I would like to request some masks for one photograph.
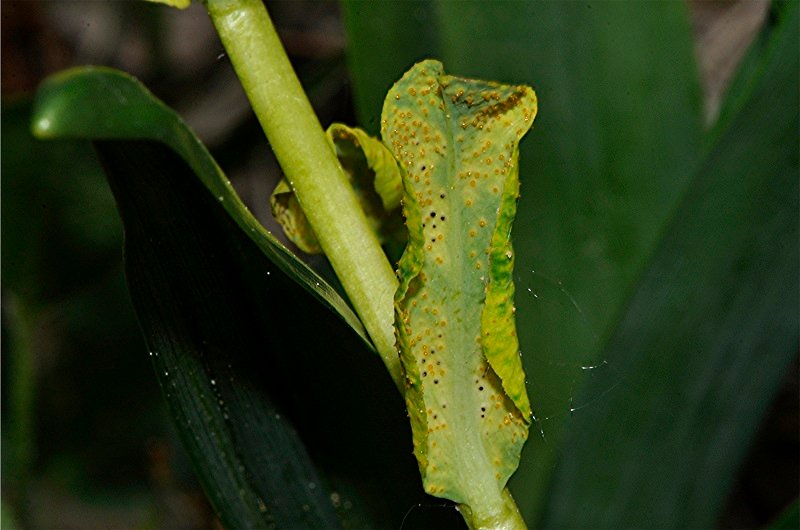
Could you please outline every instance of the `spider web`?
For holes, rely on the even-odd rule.
[[[601,332],[583,308],[580,302],[568,291],[560,280],[540,271],[520,271],[516,277],[518,316],[517,324],[528,385],[528,391],[534,413],[532,429],[546,442],[550,427],[596,404],[622,383],[622,378],[613,365],[608,359],[601,357]],[[581,391],[588,378],[601,378],[608,382],[600,390],[589,395]]]

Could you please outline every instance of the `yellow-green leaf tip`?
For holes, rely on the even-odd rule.
[[[191,0],[145,0],[154,3],[158,3],[163,4],[180,9],[185,9],[191,4]]]

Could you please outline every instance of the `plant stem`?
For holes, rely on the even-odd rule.
[[[466,523],[470,530],[526,530],[527,526],[515,502],[507,488],[502,491],[502,502],[504,503],[491,513],[480,513],[474,512],[468,507],[460,504],[459,509]]]
[[[291,65],[261,0],[205,0],[208,12],[264,131],[285,174],[324,251],[396,384],[400,387],[401,373],[393,330],[394,310],[393,298],[398,283],[391,266],[368,222]]]
[[[262,0],[204,0],[209,14],[263,129],[288,180],[321,245],[397,386],[402,389],[399,357],[395,348],[394,325],[394,294],[398,286],[398,281],[349,184],[279,40]],[[496,503],[473,510],[463,504],[460,509],[470,529],[526,529],[525,524],[513,499],[506,488]]]

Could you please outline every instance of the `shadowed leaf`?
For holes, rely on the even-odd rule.
[[[405,232],[399,210],[402,187],[399,168],[393,156],[379,140],[371,137],[362,130],[335,123],[327,129],[327,136],[369,222],[382,244],[395,246],[405,241]],[[303,251],[310,254],[321,254],[322,249],[294,193],[285,178],[280,180],[270,198],[273,215],[281,225],[287,237]]]
[[[106,69],[87,68],[64,73],[50,79],[40,91],[34,118],[35,131],[48,138],[92,138],[105,168],[124,224],[126,268],[132,299],[166,400],[204,489],[224,524],[232,528],[323,528],[397,525],[410,504],[419,499],[412,457],[398,458],[409,438],[401,402],[379,358],[368,350],[359,322],[333,290],[274,240],[245,209],[212,158],[181,121],[129,76]],[[383,483],[373,469],[383,469],[400,479],[400,484]]]
[[[771,52],[764,57],[761,76],[746,104],[721,136],[700,169],[602,355],[616,370],[598,375],[584,390],[590,396],[610,389],[603,398],[576,417],[564,450],[571,457],[562,459],[557,470],[546,525],[555,528],[603,526],[679,528],[713,526],[737,468],[798,348],[798,229],[798,169],[797,132],[800,121],[797,96],[798,68],[798,13],[796,4],[776,33]]]

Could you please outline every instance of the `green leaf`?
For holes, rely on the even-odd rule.
[[[164,4],[168,6],[173,7],[180,9],[185,9],[189,7],[191,3],[191,0],[145,0],[150,2]]]
[[[413,502],[407,490],[414,488],[411,461],[396,458],[398,441],[409,437],[402,428],[402,405],[378,357],[368,352],[357,320],[333,290],[276,242],[246,210],[211,157],[181,121],[131,77],[106,69],[89,68],[62,73],[44,84],[37,99],[33,128],[43,137],[92,139],[105,168],[124,223],[126,268],[132,299],[167,403],[202,484],[223,523],[230,528],[335,528],[341,524],[333,508],[337,507],[344,522],[355,527],[394,523],[406,506],[384,508],[389,487],[369,478],[363,467],[388,469],[411,486],[396,486],[398,501]],[[370,441],[363,434],[366,426],[378,432]],[[372,496],[379,496],[375,506],[360,503]],[[387,452],[370,450],[377,441]],[[318,473],[317,462],[327,469],[324,475]]]
[[[576,417],[556,474],[546,525],[552,527],[612,526],[674,528],[713,527],[736,470],[798,348],[798,296],[800,268],[798,261],[798,164],[797,133],[800,120],[798,101],[798,4],[794,2],[761,65],[762,75],[747,101],[703,163],[602,355],[615,370],[594,378],[584,392],[589,396],[613,389]]]
[[[502,493],[508,478],[518,466],[519,454],[527,435],[530,411],[517,343],[513,311],[513,253],[508,239],[518,196],[518,143],[536,116],[536,96],[530,88],[446,76],[439,61],[424,61],[414,66],[388,93],[382,117],[382,137],[404,170],[404,211],[410,241],[399,263],[400,287],[396,295],[396,327],[406,382],[405,396],[414,435],[414,447],[427,493],[457,501],[486,524],[504,503]]]
[[[204,489],[224,524],[237,528],[338,526],[323,484],[296,432],[277,404],[267,395],[269,363],[258,361],[258,353],[275,349],[273,336],[279,329],[264,327],[267,308],[259,308],[259,297],[313,301],[310,296],[298,297],[296,285],[271,264],[240,231],[231,229],[231,222],[221,208],[212,209],[214,199],[198,185],[191,170],[172,151],[152,142],[101,141],[96,144],[125,224],[126,271],[131,295],[166,400]],[[257,282],[256,274],[275,276],[275,280]],[[195,210],[208,213],[202,221]],[[272,326],[280,324],[272,313]],[[320,485],[310,491],[307,484]],[[276,482],[275,476],[288,477]]]
[[[748,102],[754,90],[758,85],[763,75],[766,64],[764,57],[771,53],[773,48],[777,41],[775,34],[782,26],[781,22],[788,15],[790,16],[794,4],[790,1],[776,1],[771,3],[760,32],[756,35],[747,52],[742,59],[737,71],[728,88],[721,106],[719,116],[707,135],[707,140],[712,147],[720,134],[726,131],[731,122]]]
[[[0,506],[0,524],[5,528],[11,530],[15,530],[19,527],[5,498],[3,502]]]
[[[334,122],[325,132],[371,226],[382,244],[404,243],[405,234],[399,209],[402,190],[400,171],[394,158],[379,140],[371,137],[362,130]],[[289,239],[305,252],[311,254],[322,254],[322,248],[285,177],[277,185],[270,198],[272,212]]]
[[[800,525],[800,502],[796,499],[790,506],[786,508],[782,514],[778,518],[770,527],[771,530],[792,530],[798,528]]]
[[[287,180],[283,177],[275,187],[270,197],[270,205],[273,216],[280,225],[287,238],[306,254],[321,254],[323,251],[314,232],[301,208],[297,199]]]
[[[103,67],[86,67],[64,71],[52,77],[40,88],[37,98],[33,126],[34,134],[41,139],[60,138],[105,139],[149,139],[161,142],[180,154],[211,194],[218,199],[223,208],[264,254],[284,272],[294,278],[305,290],[332,310],[369,344],[362,325],[344,300],[329,285],[282,246],[252,215],[238,197],[230,183],[199,141],[175,114],[152,96],[141,84],[128,74]],[[93,112],[87,114],[86,107],[92,108]]]
[[[377,218],[399,208],[403,190],[400,170],[395,159],[387,148],[377,139],[370,136],[361,129],[349,127],[335,122],[326,131],[339,160],[354,186],[361,202],[370,218]]]
[[[373,122],[377,113],[372,98],[386,90],[381,64],[410,64],[425,54],[440,57],[451,72],[535,86],[541,110],[535,126],[520,146],[521,198],[512,236],[516,251],[517,319],[521,349],[538,436],[530,437],[510,486],[530,526],[537,524],[555,463],[560,455],[560,435],[571,416],[570,411],[590,403],[576,397],[583,382],[610,368],[599,357],[603,337],[608,334],[687,186],[701,154],[700,94],[684,3],[510,1],[502,2],[442,2],[427,10],[427,3],[389,2],[366,7],[360,2],[343,3],[348,28],[350,63],[355,66],[355,91],[365,125]],[[374,20],[384,21],[379,39],[367,26]]]
[[[42,404],[41,386],[45,372],[40,369],[42,317],[52,320],[54,314],[58,315],[55,336],[64,331],[69,313],[64,304],[78,295],[91,291],[119,269],[122,232],[112,196],[105,183],[102,171],[90,146],[84,142],[63,142],[56,146],[36,140],[29,132],[31,101],[24,100],[2,105],[2,193],[0,199],[2,261],[4,369],[7,383],[4,398],[3,428],[6,456],[3,461],[4,484],[8,485],[3,499],[16,509],[21,519],[25,519],[27,494],[34,463],[45,457],[38,450],[37,438],[42,434],[38,427]],[[64,344],[52,345],[46,347],[61,352]]]
[[[3,288],[22,298],[30,310],[37,310],[47,303],[63,300],[118,265],[122,229],[115,211],[113,198],[106,185],[102,171],[90,146],[84,142],[61,142],[55,145],[39,141],[29,133],[31,102],[26,101],[3,106],[2,113],[3,140],[2,145],[2,239],[2,268]]]

